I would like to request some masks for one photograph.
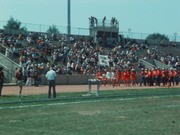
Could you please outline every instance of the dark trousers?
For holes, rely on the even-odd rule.
[[[3,81],[0,80],[0,97],[2,93],[3,84]]]
[[[56,93],[55,84],[55,80],[49,80],[48,87],[49,85],[48,94],[48,98],[52,97],[51,96],[51,87],[53,90],[53,98],[56,98]]]
[[[146,86],[147,80],[143,75],[140,80],[140,85],[141,87],[143,83],[144,86]]]

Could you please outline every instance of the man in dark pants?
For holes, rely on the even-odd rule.
[[[0,95],[1,97],[3,85],[4,81],[4,78],[3,67],[0,67]]]
[[[52,97],[51,96],[51,87],[53,90],[53,98],[56,98],[56,90],[55,86],[56,86],[55,82],[57,75],[55,71],[54,71],[52,67],[51,67],[49,71],[47,72],[46,77],[48,81],[48,87],[49,85],[48,92],[48,98]]]

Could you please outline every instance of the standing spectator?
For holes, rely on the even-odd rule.
[[[55,86],[56,86],[55,82],[57,75],[55,71],[54,71],[52,67],[49,68],[51,69],[47,72],[46,77],[48,81],[48,87],[49,85],[48,92],[48,98],[52,97],[51,96],[51,88],[53,88],[53,98],[56,98],[56,91]]]
[[[16,75],[17,83],[20,89],[19,90],[19,97],[20,97],[22,93],[23,83],[24,79],[22,69],[20,68],[16,73]]]
[[[137,73],[134,68],[131,70],[131,80],[132,86],[135,86],[137,83]]]
[[[0,95],[1,97],[3,85],[4,81],[4,78],[3,67],[0,67]]]
[[[169,82],[168,88],[169,87],[173,84],[174,87],[174,77],[175,73],[173,69],[174,68],[170,68],[169,73],[169,80],[168,78]]]
[[[27,79],[26,80],[26,84],[24,85],[28,86],[31,86],[32,84],[32,73],[30,72],[32,72],[30,67],[29,67],[26,72]]]
[[[145,76],[145,72],[144,68],[141,68],[140,79],[140,86],[142,86],[142,83],[145,87],[146,85]]]
[[[158,66],[157,71],[157,82],[156,80],[157,86],[161,86],[160,85],[162,81],[162,71]]]
[[[34,80],[34,86],[39,86],[39,80],[38,79],[39,73],[38,69],[35,69],[34,72],[34,76],[33,74]]]
[[[122,78],[122,69],[118,69],[116,72],[117,83],[120,87],[120,85]]]

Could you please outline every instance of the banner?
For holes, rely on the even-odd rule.
[[[102,66],[109,66],[109,60],[108,55],[98,55],[98,64]]]

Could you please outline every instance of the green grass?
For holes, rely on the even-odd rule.
[[[1,98],[0,109],[0,135],[180,135],[180,89],[149,89],[141,90],[135,89],[137,90],[109,91],[104,91],[100,93],[100,97],[92,96],[87,97],[81,96],[86,93],[61,93],[56,100],[46,100],[46,95],[42,95],[34,96],[32,95],[24,97],[20,101],[16,99],[18,97],[10,96]],[[9,99],[12,102],[8,102]]]

